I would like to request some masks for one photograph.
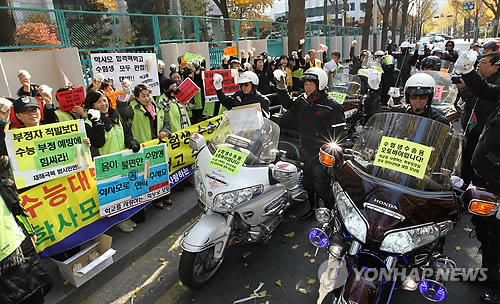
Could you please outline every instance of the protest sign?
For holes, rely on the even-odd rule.
[[[225,48],[224,49],[224,54],[228,55],[229,56],[237,56],[238,54],[237,46],[233,46]]]
[[[168,175],[167,150],[165,144],[143,148],[137,153],[130,151],[119,152],[95,158],[95,162],[97,185],[97,189],[100,213],[101,217],[111,216],[168,194],[170,193],[169,180]]]
[[[56,93],[56,97],[62,111],[68,111],[72,110],[77,106],[81,106],[83,105],[85,100],[84,89],[83,87],[79,87],[74,89]]]
[[[343,104],[346,98],[347,94],[343,93],[335,92],[328,92],[328,94],[334,98],[339,104]]]
[[[96,177],[94,169],[87,170],[63,177],[58,178],[36,186],[20,194],[19,197],[36,231],[38,239],[37,250],[42,257],[51,256],[68,250],[100,235],[116,224],[126,219],[143,208],[146,204],[142,204],[112,216],[100,218]],[[207,140],[211,138],[214,131],[221,123],[223,116],[221,115],[199,123],[186,129],[176,132],[170,136],[168,147],[168,157],[169,183],[172,187],[194,173],[194,161],[198,152],[188,147],[190,134],[197,132],[203,134]],[[133,156],[125,163],[136,168],[141,168],[140,162],[135,162]],[[160,140],[156,139],[142,144],[142,147],[156,146]],[[124,173],[120,170],[120,179]],[[148,150],[143,149],[147,154]],[[71,222],[71,227],[67,224]]]
[[[247,157],[247,155],[243,153],[227,147],[221,146],[217,148],[215,153],[211,159],[208,165],[212,167],[228,173],[235,177],[239,170],[242,166]]]
[[[383,136],[373,163],[374,165],[397,171],[403,173],[422,179],[424,178],[428,163],[433,148],[424,145],[401,139]]]
[[[149,85],[153,89],[152,96],[158,96],[161,94],[159,84],[157,64],[155,53],[100,53],[98,54],[91,54],[92,69],[94,74],[98,73],[102,73],[106,79],[112,79],[115,84],[119,84],[126,78],[132,82],[131,88],[134,88],[137,84],[142,83]]]
[[[196,54],[191,53],[187,52],[189,53],[185,53],[183,57],[184,57],[185,62],[191,62],[195,59],[199,60],[200,64],[205,58],[203,56]]]
[[[7,130],[5,139],[13,173],[14,175],[16,184],[19,189],[87,169],[91,166],[91,158],[89,147],[83,141],[86,136],[83,119],[64,122],[35,127]]]
[[[197,94],[200,90],[200,89],[190,78],[186,78],[180,85],[178,88],[179,92],[173,94],[181,104],[185,104],[186,103]]]
[[[442,85],[436,85],[435,88],[435,92],[434,99],[439,100],[441,100],[443,94],[444,88],[444,86]]]
[[[214,102],[218,100],[215,88],[213,85],[213,75],[217,73],[223,76],[222,91],[227,95],[231,95],[240,89],[239,84],[236,83],[237,76],[238,74],[237,70],[219,70],[217,71],[204,71],[203,76],[205,92],[205,102]]]

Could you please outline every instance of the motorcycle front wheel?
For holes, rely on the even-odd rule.
[[[222,263],[223,258],[218,259],[214,258],[214,251],[215,245],[200,252],[193,252],[183,251],[179,265],[179,273],[180,279],[185,286],[192,288],[199,288],[206,284],[210,278],[214,275]]]

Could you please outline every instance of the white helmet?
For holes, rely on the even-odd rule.
[[[410,47],[410,43],[407,41],[405,41],[401,43],[400,47],[403,48],[408,48]]]
[[[305,72],[301,78],[302,81],[308,80],[316,82],[317,88],[320,92],[321,91],[327,88],[328,81],[328,77],[326,73],[323,69],[317,67],[313,67],[311,68],[310,68]]]
[[[239,75],[238,82],[238,84],[252,82],[254,86],[258,86],[259,82],[259,78],[258,77],[254,72],[250,71],[245,71]]]
[[[425,95],[429,95],[428,103],[426,104],[430,105],[434,96],[435,90],[435,86],[436,84],[434,79],[431,75],[424,73],[418,73],[408,78],[408,79],[405,85],[405,98],[407,103],[409,103],[410,95],[418,95],[416,96]]]
[[[385,54],[385,52],[381,50],[377,50],[374,54],[374,56],[384,56]]]

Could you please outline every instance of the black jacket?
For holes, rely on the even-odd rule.
[[[250,94],[246,95],[240,90],[236,92],[230,96],[226,96],[222,90],[216,90],[218,98],[222,105],[223,105],[229,110],[234,107],[252,104],[256,103],[260,103],[263,116],[269,118],[270,116],[270,109],[269,111],[270,104],[269,100],[264,96],[254,89]]]
[[[388,109],[392,112],[397,112],[410,114],[419,116],[431,119],[440,122],[449,126],[450,126],[450,123],[446,117],[445,113],[439,109],[435,108],[431,106],[427,106],[427,107],[423,113],[419,114],[415,114],[412,110],[412,109],[410,105],[399,105],[401,106],[391,107]]]
[[[497,106],[496,102],[491,102],[490,100],[479,98],[472,94],[468,87],[464,87],[466,88],[460,89],[460,94],[462,98],[465,103],[464,112],[461,118],[461,124],[463,129],[467,131],[467,135],[468,141],[472,141],[472,143],[476,143],[483,129],[490,114],[494,111]],[[500,71],[485,78],[486,81],[491,84],[500,85]],[[467,125],[470,119],[473,112],[476,114],[477,124],[469,131]]]
[[[410,54],[408,49],[405,53],[394,53],[393,55],[391,48],[389,48],[389,54],[394,56],[398,63],[397,67],[401,72],[401,83],[403,87],[406,82],[406,80],[410,77],[411,67],[412,66],[416,66],[417,60],[419,55],[417,50],[414,51],[413,55]]]
[[[481,178],[490,182],[489,188],[494,191],[500,194],[500,142],[498,139],[500,132],[500,85],[490,84],[473,70],[470,74],[461,75],[464,81],[471,92],[479,97],[492,102],[497,106],[488,118],[480,137],[472,158],[472,165],[477,175]]]
[[[452,50],[451,54],[449,51],[447,51],[443,52],[441,59],[442,60],[446,60],[452,62],[456,62],[459,56],[457,50]]]
[[[272,89],[270,85],[270,79],[268,74],[266,70],[259,70],[255,69],[254,71],[257,75],[259,79],[258,91],[263,94],[266,95],[272,93]]]
[[[350,51],[350,59],[352,63],[351,66],[349,73],[349,74],[354,75],[356,75],[361,67],[362,67],[362,62],[361,62],[359,57],[354,55],[354,46],[351,46]]]
[[[320,93],[319,98],[313,102],[307,102],[307,97],[304,93],[295,98],[290,97],[286,90],[278,90],[278,99],[285,109],[295,112],[298,122],[298,128],[300,139],[300,145],[303,150],[314,150],[318,151],[323,144],[338,139],[340,134],[338,130],[343,128],[335,128],[334,126],[340,124],[345,123],[344,111],[342,106],[338,103],[330,96],[324,92]]]
[[[392,72],[383,72],[382,74],[380,86],[380,101],[385,107],[390,97],[388,94],[390,88],[393,87],[399,87],[400,81],[401,83],[401,78],[399,75],[399,70],[395,68]]]

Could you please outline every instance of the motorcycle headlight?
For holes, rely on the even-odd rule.
[[[318,222],[321,223],[321,224],[330,222],[331,218],[331,214],[329,210],[326,208],[320,208],[315,211],[315,216]]]
[[[341,218],[346,228],[352,236],[362,243],[366,243],[366,238],[368,227],[363,217],[351,200],[344,191],[337,192],[337,207]]]
[[[404,254],[413,250],[420,247],[430,243],[436,240],[440,237],[440,228],[436,225],[427,225],[419,227],[395,232],[389,232],[385,237],[382,242],[380,246],[380,250],[392,253],[400,254]]]
[[[256,186],[233,191],[221,193],[217,195],[214,199],[214,207],[219,208],[225,208],[230,209],[240,204],[250,200],[255,197],[259,195],[263,192],[263,185]]]

